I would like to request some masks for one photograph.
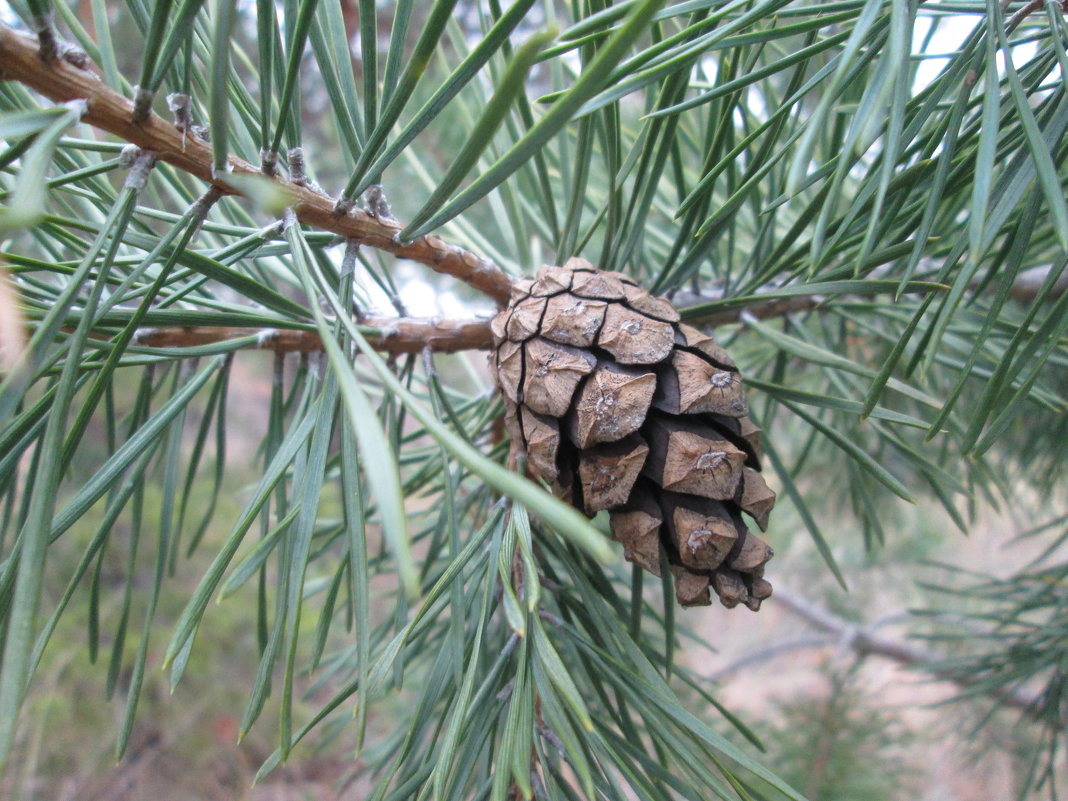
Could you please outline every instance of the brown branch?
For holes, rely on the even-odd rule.
[[[134,122],[134,103],[106,85],[82,58],[58,57],[47,63],[41,59],[37,38],[0,23],[0,79],[16,80],[58,103],[84,99],[87,109],[83,121],[157,154],[158,158],[212,184],[225,194],[242,194],[241,190],[227,182],[226,176],[213,176],[211,145],[190,132],[151,113],[143,123]],[[333,198],[301,181],[267,177],[260,169],[232,155],[229,160],[230,172],[237,175],[255,175],[272,181],[292,198],[296,217],[304,223],[423,264],[474,286],[503,306],[509,297],[511,278],[492,262],[432,234],[403,243],[397,238],[404,224],[355,207],[345,215],[337,215]],[[769,300],[746,309],[760,320],[815,308],[827,299],[816,295]],[[729,310],[688,320],[693,324],[723,325],[738,322],[741,310]],[[1013,291],[1014,297],[1027,298],[1036,292],[1034,276],[1021,274]],[[314,339],[294,332],[278,341],[291,343],[291,350],[311,350]],[[457,340],[481,343],[471,347],[489,347],[488,331]],[[1032,1],[1012,18],[1017,22],[1042,5]],[[1053,295],[1064,292],[1064,279],[1054,288]],[[213,341],[232,338],[223,330]],[[454,341],[454,335],[449,333],[443,342]],[[402,348],[420,349],[414,342]],[[689,302],[700,302],[702,298],[690,297]],[[473,330],[477,323],[468,321]]]
[[[380,331],[378,335],[368,335],[369,342],[377,348],[392,353],[417,353],[427,346],[437,352],[455,352],[465,350],[485,350],[492,347],[492,335],[488,319],[479,318],[464,319],[369,316],[361,320],[361,326]],[[247,347],[282,352],[310,352],[322,350],[322,340],[317,332],[291,329],[268,329],[216,326],[147,327],[138,331],[134,341],[139,345],[153,347],[193,347],[218,343],[259,334],[258,340]],[[738,322],[746,311],[762,320],[805,309],[813,308],[826,299],[820,295],[785,299],[777,298],[747,308],[718,313],[692,322],[699,324],[725,325]]]
[[[830,296],[816,294],[768,299],[745,308],[716,312],[694,317],[686,317],[686,307],[701,304],[717,298],[704,297],[694,294],[681,295],[680,309],[686,322],[692,325],[709,325],[714,326],[727,325],[739,322],[748,314],[760,320],[784,316],[791,313],[815,310],[828,301],[849,299],[856,296]],[[1029,302],[1035,300],[1053,268],[1048,264],[1022,271],[1015,277],[1010,292],[1012,299],[1022,302]],[[1068,271],[1062,273],[1048,290],[1047,299],[1054,300],[1068,291]],[[981,283],[977,281],[970,288],[979,289]]]
[[[838,644],[844,645],[862,656],[874,655],[884,657],[902,664],[920,669],[939,679],[951,682],[965,688],[974,687],[980,683],[980,678],[952,673],[937,667],[942,657],[906,643],[880,636],[869,627],[855,625],[777,585],[775,593],[776,602],[818,629],[835,636]],[[1016,688],[1001,687],[984,691],[1005,705],[1017,709],[1030,716],[1040,715],[1040,699]]]
[[[1027,4],[1018,10],[1006,23],[1006,35],[1012,34],[1015,29],[1030,15],[1042,10],[1045,5],[1044,0],[1031,0]],[[1062,12],[1068,12],[1068,0],[1062,0],[1061,5]],[[1002,7],[1003,12],[1007,11],[1009,3],[1005,0]]]
[[[88,106],[82,121],[158,155],[159,159],[214,185],[227,194],[242,195],[240,190],[226,181],[227,175],[213,175],[211,144],[152,113],[143,123],[134,123],[134,104],[104,83],[101,77],[74,59],[59,58],[46,62],[40,58],[37,38],[0,23],[0,79],[15,80],[56,102],[84,100]],[[489,260],[432,234],[402,243],[398,236],[404,225],[394,220],[379,218],[358,207],[341,216],[335,212],[335,200],[314,187],[279,177],[270,179],[291,198],[295,214],[301,222],[423,264],[473,286],[503,306],[507,302],[512,279]],[[261,170],[233,155],[229,159],[230,174],[266,177]]]
[[[364,333],[370,343],[377,348],[393,354],[416,353],[429,346],[434,351],[449,353],[466,350],[488,349],[492,344],[492,337],[487,320],[481,319],[397,318],[377,317],[365,317],[360,326],[377,329],[378,333]],[[315,331],[280,329],[254,329],[234,327],[195,326],[147,328],[138,331],[134,343],[142,346],[176,348],[208,345],[244,337],[256,336],[256,342],[248,347],[281,352],[304,352],[321,351],[323,347],[321,336]]]
[[[743,309],[734,309],[688,318],[685,314],[685,308],[680,309],[686,322],[692,325],[708,325],[715,326],[728,325],[742,321],[743,315],[748,314],[760,320],[784,316],[791,313],[812,310],[828,300],[826,295],[806,295],[782,298],[771,298]]]
[[[392,353],[417,353],[427,346],[437,352],[455,352],[465,350],[484,350],[492,347],[492,336],[488,319],[480,318],[461,319],[370,316],[361,320],[361,326],[379,331],[379,335],[368,335],[369,342],[377,348]],[[291,329],[264,329],[216,326],[190,326],[186,327],[147,327],[138,331],[134,341],[139,345],[153,347],[193,347],[218,343],[259,334],[258,340],[247,347],[282,352],[310,352],[322,350],[322,340],[317,332]],[[773,299],[745,310],[762,319],[778,316],[804,308],[811,308],[823,301],[822,297]],[[702,319],[700,323],[728,324],[738,322],[744,310],[733,310]]]
[[[1032,268],[1022,271],[1015,277],[1010,293],[1013,299],[1023,302],[1035,301],[1053,268],[1050,264]],[[1048,291],[1047,297],[1050,301],[1058,298],[1068,290],[1068,271],[1060,274]]]

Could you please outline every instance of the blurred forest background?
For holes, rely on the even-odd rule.
[[[768,568],[777,592],[758,614],[715,607],[675,612],[676,661],[715,702],[683,684],[676,687],[688,707],[734,743],[750,749],[734,718],[764,743],[760,760],[811,801],[906,799],[980,801],[1053,796],[1068,778],[1062,749],[1068,645],[1065,466],[1068,342],[1055,320],[1033,338],[1050,348],[1033,374],[998,375],[1016,329],[1036,330],[1065,305],[1056,223],[1035,184],[992,229],[988,261],[969,262],[970,276],[939,273],[976,211],[972,183],[946,190],[938,226],[909,267],[913,278],[983,288],[1001,301],[992,313],[981,299],[954,317],[922,389],[943,400],[958,370],[971,375],[954,397],[958,410],[1015,408],[980,454],[935,440],[909,442],[917,461],[864,432],[857,413],[868,385],[925,298],[903,295],[899,302],[847,294],[829,313],[803,309],[784,323],[795,349],[732,324],[723,330],[786,473],[767,472],[780,497],[768,535],[776,554]],[[240,717],[262,654],[265,620],[255,612],[281,567],[273,561],[249,562],[265,579],[234,583],[205,608],[178,684],[162,669],[168,640],[263,473],[280,403],[295,405],[308,377],[329,368],[319,355],[237,350],[227,364],[227,386],[190,399],[168,448],[198,461],[179,498],[186,539],[142,632],[142,609],[159,578],[150,545],[135,555],[129,544],[176,512],[162,452],[128,512],[108,524],[103,502],[88,508],[49,555],[40,593],[45,618],[57,607],[102,522],[112,543],[69,597],[30,684],[12,754],[0,784],[0,797],[12,799],[363,799],[376,788],[350,727],[322,725],[297,744],[287,762],[250,785],[275,750],[282,693],[273,692],[239,745]],[[850,47],[860,18],[891,19],[891,5],[908,6],[904,79],[910,103],[969,58],[994,57],[995,45],[970,40],[986,28],[990,10],[984,3],[902,4],[846,1],[790,4],[796,13],[758,30],[831,15],[827,25],[761,41],[748,26],[692,69],[673,102],[708,91],[826,37],[846,33],[833,49],[810,57],[804,73],[769,72],[764,100],[789,95],[797,83]],[[808,238],[817,221],[780,198],[789,163],[780,163],[734,205],[735,193],[780,143],[797,148],[793,121],[785,130],[756,136],[710,202],[734,211],[712,253],[759,251],[772,262],[784,253],[761,239],[761,213],[781,205],[780,242],[796,236],[800,261],[817,251]],[[483,73],[390,165],[382,180],[396,219],[411,220],[466,143],[494,83]],[[444,232],[521,275],[556,255],[549,236],[527,221],[539,179],[536,171],[470,208]],[[363,307],[388,313],[398,296],[407,314],[464,317],[491,313],[492,302],[454,279],[409,262],[365,257],[357,283]],[[80,0],[56,7],[57,26],[71,40],[101,44],[93,58],[108,76],[139,76],[152,3]],[[336,194],[353,168],[330,87],[310,47],[299,63],[300,140],[314,181]],[[961,110],[960,166],[996,165],[989,186],[1033,143],[1010,107],[1014,85],[1001,59],[990,83],[1005,93],[997,109],[979,92]],[[77,127],[58,139],[49,192],[66,196],[61,215],[121,189],[117,140]],[[321,667],[297,672],[289,715],[311,719],[348,681],[341,659],[354,634],[343,624],[327,627],[310,612],[301,622],[296,664]],[[103,414],[91,419],[64,477],[64,498],[89,482],[115,449],[116,430],[137,416],[149,355],[117,368]],[[1064,31],[1050,22],[1060,5],[1050,2],[1020,17],[1011,50],[1033,106],[1063,95]],[[649,196],[656,210],[637,224],[672,232],[631,252],[629,264],[671,248],[674,205],[701,175],[686,147],[701,144],[687,127],[623,136],[687,140],[682,159],[669,154]],[[501,13],[497,3],[458,2],[401,121],[411,117]],[[778,284],[836,279],[789,269],[749,282],[754,268],[739,259],[732,276],[703,265],[661,283],[682,306]],[[375,31],[379,71],[399,71],[428,24],[431,4],[378,2]],[[860,36],[857,52],[874,52],[834,99],[827,145],[814,144],[813,165],[840,146],[890,43]],[[372,705],[362,754],[388,753],[429,678],[418,671]],[[437,373],[453,401],[493,402],[484,352],[437,355]],[[235,4],[233,67],[253,95],[258,30],[252,2]],[[841,215],[825,225],[829,238],[863,188],[881,180],[878,144],[840,175]],[[16,229],[4,245],[11,274],[36,293],[34,256],[48,252],[47,237]],[[532,100],[570,85],[579,57],[573,52],[533,64],[523,86]],[[586,3],[534,4],[512,34],[517,43],[550,26],[567,30]],[[902,177],[910,166],[938,160],[933,137],[918,155],[903,144],[886,202],[892,219],[899,185],[923,199],[932,176]],[[357,0],[340,0],[355,86],[364,86],[367,33]],[[842,443],[826,438],[827,412],[853,420],[840,431],[893,475],[885,482],[843,456]],[[205,227],[215,244],[270,223],[270,198],[244,205],[245,227],[221,217]],[[302,592],[308,600],[336,592],[331,539],[323,539]],[[397,615],[397,575],[371,576],[371,610],[377,627]],[[436,446],[423,430],[400,428],[402,469],[414,471]],[[572,122],[563,137],[573,154],[588,146],[618,165],[604,132]],[[317,533],[346,516],[340,481],[328,481],[319,496]],[[901,279],[913,238],[875,246],[900,246],[863,277]],[[717,152],[722,156],[767,118],[749,98],[751,116],[721,112],[737,126]],[[135,641],[148,644],[136,719],[126,717]],[[191,374],[190,362],[171,358],[147,380],[172,392]],[[869,364],[858,383],[813,384],[840,367],[829,353]],[[405,500],[410,517],[433,524],[441,495],[423,490]],[[231,149],[256,158],[254,124],[244,117],[230,135]],[[653,90],[638,88],[621,114],[637,132]],[[775,391],[783,387],[856,399],[836,407]],[[8,137],[2,179],[10,198],[21,166]],[[856,237],[838,240],[851,278],[854,257],[873,252]],[[255,256],[283,263],[292,244],[278,239]],[[161,210],[180,214],[179,191],[168,188],[153,201]],[[518,103],[495,147],[528,124]],[[894,128],[894,85],[878,96],[892,110],[870,141]],[[3,85],[4,110],[22,108],[30,96]],[[659,587],[647,586],[651,621],[663,625]],[[796,108],[799,122],[817,112],[819,87]],[[209,116],[196,69],[190,79],[201,121]],[[380,528],[367,526],[367,553],[385,553]],[[611,567],[619,593],[627,593],[630,566]],[[277,292],[299,302],[301,286],[278,278]],[[901,481],[916,502],[896,498],[882,485]],[[819,209],[826,201],[813,182],[799,189]],[[175,218],[163,215],[142,227],[158,236]],[[1023,394],[987,397],[991,379]],[[984,138],[982,130],[1000,115],[1004,138]],[[556,190],[563,219],[574,175]],[[1001,292],[996,266],[1007,261],[1015,271]],[[950,87],[933,113],[955,114]],[[297,18],[301,3],[281,3],[279,19]],[[653,39],[683,27],[679,10]],[[116,735],[126,727],[125,755],[116,763]],[[410,12],[406,32],[395,29],[398,7]],[[1052,163],[1061,170],[1062,141],[1051,142]],[[416,540],[416,563],[437,545]],[[600,195],[589,201],[584,223],[596,218]],[[5,495],[5,524],[20,500]],[[211,426],[223,427],[224,452],[217,448]],[[412,379],[407,356],[390,362]],[[968,363],[972,341],[988,349]],[[1025,4],[1007,3],[1000,10],[1008,18]],[[1025,227],[1032,245],[1014,249]],[[99,226],[105,205],[85,217]],[[219,303],[240,299],[224,287]]]

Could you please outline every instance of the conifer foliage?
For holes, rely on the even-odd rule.
[[[1068,208],[1063,187],[1068,113],[1068,32],[1061,3],[987,0],[621,0],[394,0],[12,0],[0,17],[0,767],[19,754],[35,676],[57,631],[84,619],[86,656],[117,709],[116,752],[126,752],[145,686],[162,667],[172,688],[211,655],[215,602],[245,614],[255,655],[238,681],[247,695],[238,730],[272,731],[276,746],[261,774],[288,760],[305,738],[354,746],[377,799],[801,798],[757,756],[757,736],[715,702],[714,689],[674,658],[681,631],[713,589],[725,604],[772,605],[763,563],[788,571],[781,542],[819,555],[844,587],[836,551],[859,538],[874,556],[894,534],[886,510],[903,499],[942,509],[965,531],[974,499],[1011,498],[1022,481],[1056,497],[1066,442]],[[599,396],[640,400],[606,419],[595,413]],[[428,286],[438,306],[409,308]],[[1064,727],[1051,716],[1051,754]]]

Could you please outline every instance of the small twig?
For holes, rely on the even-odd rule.
[[[770,659],[796,651],[823,648],[836,644],[836,639],[831,636],[824,635],[805,637],[774,643],[744,656],[707,675],[703,674],[702,678],[711,681],[720,681],[750,666],[766,665]]]
[[[772,298],[745,308],[712,313],[696,317],[685,317],[685,308],[680,309],[687,323],[694,325],[727,325],[745,321],[747,316],[760,320],[784,316],[791,313],[815,309],[829,299],[823,295],[806,295],[783,298]]]
[[[466,319],[368,316],[360,316],[357,309],[357,320],[361,325],[382,330],[380,335],[368,338],[375,347],[393,354],[417,353],[429,346],[434,352],[456,352],[466,350],[486,350],[492,347],[492,335],[488,320],[483,318]],[[196,326],[192,327],[163,327],[146,329],[138,335],[137,344],[159,347],[189,347],[211,344],[247,336],[259,330],[237,327]],[[314,352],[322,349],[322,341],[317,332],[303,330],[277,330],[271,337],[248,347],[283,352]],[[746,312],[762,319],[779,316],[807,306],[796,302],[784,303],[782,299],[775,299],[745,309],[720,313],[693,321],[702,324],[712,321],[716,326],[738,322]],[[825,299],[813,296],[808,298],[790,298],[791,301],[806,301],[808,309],[814,307]]]
[[[1044,7],[1044,0],[1031,0],[1014,14],[1006,23],[1006,35],[1011,34],[1020,23],[1030,15],[1040,10]],[[1007,10],[1007,1],[1003,6],[1003,10]]]
[[[1012,285],[1010,292],[1012,298],[1022,302],[1029,302],[1035,299],[1048,278],[1054,266],[1046,265],[1031,268],[1018,273]],[[1060,274],[1049,289],[1047,298],[1051,300],[1058,298],[1068,290],[1068,270]]]
[[[722,298],[704,296],[689,292],[681,301],[677,300],[680,310],[686,322],[692,325],[727,325],[744,321],[746,314],[760,320],[784,316],[792,313],[814,310],[826,303],[848,300],[859,296],[828,296],[815,294],[776,298],[770,298],[744,308],[710,313],[705,315],[690,317],[686,316],[686,306],[702,304]],[[1029,302],[1035,299],[1053,267],[1046,265],[1022,271],[1014,279],[1010,292],[1012,299],[1022,302]],[[1053,300],[1068,291],[1068,271],[1064,271],[1049,290],[1048,299]],[[970,289],[979,290],[979,282],[975,282]]]
[[[937,666],[942,657],[909,644],[874,634],[871,627],[853,624],[777,585],[775,592],[776,603],[803,619],[816,628],[834,635],[839,646],[847,647],[862,656],[872,655],[887,658],[905,665],[918,668],[941,680],[949,681],[963,687],[973,687],[979,683],[978,676],[974,679],[940,670]],[[1039,699],[1027,693],[1014,688],[1002,687],[987,692],[1006,706],[1012,707],[1032,716],[1037,714],[1041,708]]]
[[[87,104],[84,122],[157,154],[159,159],[214,185],[227,194],[243,194],[227,181],[228,174],[264,175],[262,170],[235,156],[229,157],[229,173],[213,174],[211,145],[197,137],[190,137],[176,125],[150,112],[142,123],[135,120],[133,103],[106,85],[95,72],[80,68],[61,58],[42,63],[37,38],[0,23],[0,76],[19,82],[56,102],[84,99]],[[335,199],[312,187],[277,177],[272,180],[291,197],[294,211],[301,222],[426,265],[467,283],[503,305],[509,297],[511,278],[489,260],[433,234],[422,236],[409,243],[398,239],[404,224],[355,208],[340,216],[334,213]]]
[[[360,324],[378,332],[364,334],[374,347],[392,354],[419,353],[425,348],[447,353],[469,350],[488,349],[491,345],[491,335],[487,321],[479,319],[401,318],[368,316]],[[193,326],[145,328],[139,331],[135,341],[139,346],[175,348],[203,346],[255,335],[256,339],[247,348],[275,351],[311,353],[323,350],[322,340],[317,332],[304,330],[270,329],[255,329],[236,327]],[[99,337],[111,336],[105,332],[98,332]]]
[[[225,180],[227,175],[213,176],[211,145],[186,124],[169,122],[152,113],[141,123],[135,121],[134,103],[106,85],[84,60],[60,58],[43,63],[39,42],[32,36],[0,23],[0,77],[15,80],[59,103],[83,98],[88,106],[83,121],[153,153],[162,160],[212,184],[223,194],[242,194]],[[398,239],[404,224],[394,220],[384,197],[373,191],[366,199],[369,208],[351,208],[342,216],[335,212],[335,200],[314,186],[305,185],[298,175],[298,181],[274,177],[274,181],[292,197],[295,215],[302,223],[336,233],[352,241],[420,262],[477,288],[501,305],[507,302],[512,279],[486,258],[430,234],[405,243]],[[751,306],[746,310],[759,320],[816,308],[826,299],[816,295],[774,299]],[[274,175],[275,169],[263,153],[264,162],[260,169],[234,156],[229,159],[231,174]],[[733,309],[687,320],[694,324],[724,325],[737,322],[742,312]],[[472,347],[489,347],[489,330],[474,336],[475,321],[464,321]],[[1043,3],[1034,0],[1019,10],[1009,22],[1010,27],[1041,8]],[[1024,297],[1035,290],[1022,280],[1019,293],[1014,286],[1014,297]],[[294,350],[314,349],[301,337],[293,340]],[[418,344],[398,352],[417,352],[423,343]],[[1060,281],[1054,292],[1064,291]]]

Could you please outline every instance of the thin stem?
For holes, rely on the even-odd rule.
[[[228,158],[229,172],[214,171],[211,144],[152,113],[142,124],[135,121],[133,103],[106,85],[97,73],[60,58],[44,64],[39,55],[37,38],[0,23],[0,78],[17,81],[58,103],[83,98],[88,106],[82,121],[155,153],[159,159],[214,185],[226,194],[243,195],[239,188],[226,180],[233,175],[264,175],[260,169],[233,155]],[[315,187],[282,178],[271,179],[292,199],[292,208],[300,222],[425,265],[463,281],[504,305],[510,293],[511,278],[488,259],[430,233],[405,243],[398,237],[405,224],[354,208],[342,215],[335,213],[335,200]]]
[[[493,343],[488,321],[480,319],[452,319],[368,316],[361,321],[361,327],[369,342],[379,349],[392,354],[417,353],[428,347],[437,352],[454,352],[468,350],[488,349]],[[278,352],[315,352],[324,350],[322,340],[316,331],[279,329],[254,329],[235,327],[195,326],[190,327],[162,327],[141,329],[134,340],[137,345],[164,348],[178,348],[208,345],[244,337],[256,337],[245,347]]]
[[[909,644],[879,635],[871,627],[853,624],[793,593],[777,586],[775,594],[776,602],[817,629],[835,636],[837,645],[845,647],[862,656],[879,656],[920,670],[963,687],[978,685],[979,679],[946,672],[938,667],[938,663],[942,657]],[[1020,689],[1011,687],[1002,687],[986,691],[1007,706],[1020,710],[1029,715],[1035,715],[1039,707],[1039,699]]]
[[[426,346],[436,352],[455,352],[465,350],[487,350],[494,346],[489,320],[484,318],[435,318],[367,316],[358,319],[370,343],[378,349],[395,354],[418,353]],[[245,347],[284,352],[315,352],[324,349],[319,334],[315,331],[283,329],[256,329],[220,326],[190,326],[186,327],[158,327],[141,329],[135,340],[138,345],[156,347],[189,347],[207,345],[258,334],[256,342]],[[783,316],[794,312],[816,309],[829,300],[826,296],[812,295],[787,298],[771,298],[743,309],[727,310],[688,320],[691,324],[719,326],[739,323],[746,314],[762,320]],[[97,332],[102,336],[108,336],[107,332]]]

